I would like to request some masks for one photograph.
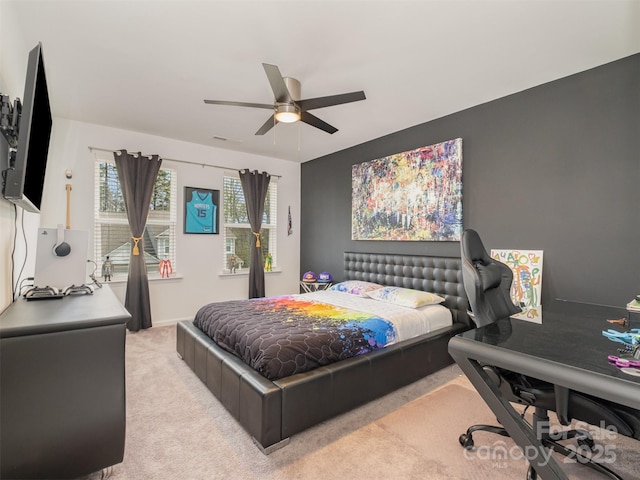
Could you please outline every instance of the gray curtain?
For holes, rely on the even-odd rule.
[[[131,249],[128,279],[126,288],[125,307],[132,316],[127,325],[128,330],[135,331],[152,327],[148,280],[144,255],[144,248],[142,239],[148,216],[154,186],[162,161],[158,155],[144,156],[139,153],[130,155],[125,149],[114,153],[114,158],[123,195],[131,234]]]
[[[267,172],[258,173],[258,171],[240,170],[239,174],[245,198],[248,216],[254,238],[251,243],[251,249],[249,279],[249,298],[257,298],[265,296],[265,290],[264,267],[262,257],[260,232],[264,210],[265,201],[270,180],[270,176]]]

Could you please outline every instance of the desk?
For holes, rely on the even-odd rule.
[[[534,377],[566,388],[595,396],[640,410],[640,378],[623,373],[616,367],[608,363],[607,356],[616,353],[620,345],[602,336],[601,331],[616,327],[608,323],[606,319],[623,317],[626,310],[569,302],[557,302],[545,307],[542,324],[508,318],[480,328],[462,333],[452,339],[449,344],[449,352],[515,442],[523,449],[534,448],[539,452],[531,462],[539,476],[546,480],[568,478],[555,460],[546,461],[542,445],[531,428],[491,382],[479,364],[488,364]]]
[[[20,298],[0,315],[0,456],[0,478],[28,478],[76,478],[121,462],[124,454],[126,420],[125,389],[125,341],[126,323],[131,317],[107,285],[93,294],[31,301]]]

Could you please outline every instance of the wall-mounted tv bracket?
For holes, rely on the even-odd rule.
[[[8,147],[6,152],[6,164],[3,158],[0,164],[2,169],[1,175],[2,177],[2,193],[4,196],[5,190],[5,183],[7,171],[14,168],[15,164],[19,133],[19,125],[22,107],[20,100],[16,98],[12,106],[9,95],[0,94],[0,130],[7,141]]]
[[[20,100],[16,97],[12,106],[9,95],[0,94],[0,129],[12,149],[17,148],[19,131],[19,124],[22,107]]]
[[[6,159],[7,163],[2,160],[2,185],[3,195],[5,185],[4,181],[7,170],[14,168],[19,134],[19,125],[22,107],[20,100],[16,97],[12,106],[9,95],[0,94],[0,129],[8,144],[8,154]],[[6,171],[4,169],[6,165]]]

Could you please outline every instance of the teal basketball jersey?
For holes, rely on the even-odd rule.
[[[187,204],[186,220],[185,225],[187,233],[217,233],[214,221],[216,214],[217,207],[213,202],[211,192],[201,192],[194,189],[191,200]]]

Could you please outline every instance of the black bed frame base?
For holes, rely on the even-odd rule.
[[[373,352],[272,382],[253,370],[236,357],[223,350],[212,341],[190,321],[181,321],[177,327],[177,353],[214,395],[251,436],[265,455],[282,447],[291,435],[331,418],[416,381],[453,363],[447,351],[448,342],[452,335],[465,329],[463,324],[453,330],[449,327]]]
[[[268,455],[288,445],[290,441],[290,436],[284,439],[275,444],[271,445],[267,447],[262,446],[255,438],[256,437],[251,437],[253,442],[263,454]]]
[[[273,381],[267,379],[245,364],[238,358],[222,349],[188,320],[177,323],[177,353],[229,412],[252,437],[263,453],[268,454],[286,445],[292,435],[412,383],[453,363],[448,353],[448,343],[451,337],[471,327],[472,323],[467,314],[468,304],[463,288],[460,258],[360,253],[345,252],[345,278],[374,281],[384,284],[420,289],[442,295],[453,316],[453,325],[374,351],[306,372]]]

